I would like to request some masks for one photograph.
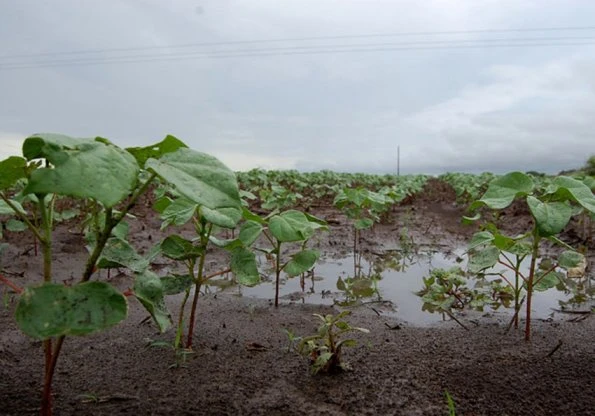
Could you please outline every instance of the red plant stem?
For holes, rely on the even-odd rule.
[[[537,258],[539,254],[539,246],[540,238],[535,231],[533,238],[534,238],[530,268],[530,272],[529,277],[527,281],[527,300],[526,311],[525,334],[525,341],[529,342],[531,338],[531,312],[532,298],[534,283],[535,270]]]
[[[280,279],[281,267],[280,263],[281,249],[281,243],[279,242],[276,248],[276,256],[275,254],[276,259],[275,266],[276,275],[275,296],[275,300],[274,305],[276,309],[278,307],[279,293]]]
[[[41,416],[52,416],[52,401],[51,388],[57,362],[65,337],[66,336],[60,336],[57,340],[53,352],[51,346],[51,340],[46,340],[49,344],[50,360],[46,367],[42,399],[41,412],[40,411]]]
[[[503,262],[500,260],[498,260],[498,263],[508,268],[516,273],[518,273],[519,277],[520,277],[526,282],[527,280],[523,274],[510,264]]]
[[[498,274],[510,287],[514,289],[514,287],[511,283],[502,273],[498,273]]]
[[[219,276],[229,272],[231,272],[231,268],[227,268],[227,269],[222,270],[211,274],[204,277],[203,280],[205,281],[217,276]]]
[[[534,285],[539,283],[545,276],[555,270],[555,269],[560,265],[556,264],[554,265],[544,273],[543,273],[539,279],[535,280]]]
[[[20,295],[23,291],[23,289],[18,286],[14,283],[4,276],[0,274],[0,281],[10,288],[15,292]]]

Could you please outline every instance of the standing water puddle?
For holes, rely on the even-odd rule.
[[[303,277],[288,278],[282,273],[280,288],[280,302],[298,302],[312,304],[345,304],[353,300],[368,305],[416,326],[427,326],[443,320],[442,314],[422,311],[423,300],[415,294],[423,288],[423,278],[429,276],[431,270],[438,268],[448,269],[460,265],[457,261],[458,254],[462,255],[463,250],[458,250],[455,254],[425,253],[405,257],[397,251],[380,255],[370,255],[361,259],[360,276],[359,282],[351,285],[338,283],[339,277],[343,282],[354,274],[354,255],[338,258],[321,258],[312,272]],[[555,309],[560,309],[560,302],[567,302],[574,295],[553,289],[542,292],[534,292],[533,301],[533,318],[546,319],[551,316]],[[236,286],[227,290],[234,291],[241,296],[265,299],[273,299],[275,290],[274,273],[267,269],[267,259],[260,257],[261,267],[273,278],[253,287]],[[514,309],[500,307],[497,312],[511,316]],[[225,278],[211,282],[216,286],[224,286]],[[485,306],[484,312],[492,312],[491,307]],[[473,287],[473,279],[469,279],[468,286]],[[524,317],[524,304],[520,315]]]

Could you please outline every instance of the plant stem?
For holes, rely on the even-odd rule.
[[[178,321],[177,332],[181,334],[183,330],[184,316],[185,307],[190,293],[190,288],[186,288],[184,296],[180,306]],[[191,259],[188,263],[188,268],[189,274],[193,280],[195,280],[194,273],[195,259]],[[176,336],[176,340],[174,345],[175,351],[179,348],[181,340],[181,336]]]
[[[276,309],[278,306],[279,293],[280,279],[281,268],[282,269],[280,262],[281,252],[281,242],[277,242],[275,246],[275,260],[276,258],[275,265],[276,280],[275,293],[275,300],[274,305]]]
[[[212,230],[212,224],[209,224],[208,230],[201,232],[200,241],[201,246],[204,250],[204,251],[199,260],[198,273],[197,277],[195,281],[195,291],[191,310],[191,314],[189,323],[188,334],[186,344],[186,348],[191,349],[193,340],[193,333],[194,329],[196,312],[198,300],[200,293],[201,286],[203,282],[203,273],[206,256],[206,249],[209,241],[209,237]]]
[[[109,238],[114,227],[118,224],[119,220],[114,219],[112,216],[112,208],[105,208],[105,223],[103,229],[98,235],[98,239],[94,248],[86,263],[85,269],[82,277],[81,282],[85,282],[90,279],[94,271],[96,263],[104,248]]]
[[[527,299],[526,312],[525,335],[525,341],[529,342],[531,338],[531,310],[532,298],[535,274],[536,263],[539,255],[539,249],[540,237],[535,229],[533,234],[533,238],[532,255],[530,267],[529,276],[526,283],[527,285]]]
[[[0,282],[4,283],[7,286],[12,289],[15,293],[20,294],[23,292],[23,289],[21,288],[4,276],[0,274]]]
[[[52,231],[51,220],[45,202],[45,195],[36,195],[38,199],[38,207],[40,211],[41,219],[41,224],[43,235],[40,240],[43,254],[43,273],[44,283],[51,283],[52,279],[51,273],[52,269],[52,264],[51,253],[52,255],[51,236]],[[52,412],[51,393],[51,386],[54,372],[56,356],[53,352],[52,343],[52,338],[44,340],[43,345],[45,360],[45,367],[44,384],[42,397],[41,414],[51,416]],[[58,341],[59,345],[62,342]]]

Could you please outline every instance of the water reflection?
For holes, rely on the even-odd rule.
[[[428,313],[427,301],[416,294],[424,287],[424,278],[428,278],[434,270],[460,267],[463,250],[454,250],[447,254],[435,251],[414,253],[394,250],[380,252],[366,252],[359,256],[345,255],[334,257],[327,254],[318,263],[313,271],[291,279],[283,275],[280,290],[281,301],[345,306],[370,305],[386,314],[395,316],[413,325],[423,326],[435,323],[445,319],[442,313]],[[533,303],[534,316],[538,319],[548,319],[554,310],[578,308],[582,310],[591,307],[583,301],[590,300],[592,306],[595,293],[592,279],[585,277],[581,279],[574,278],[558,290],[551,290],[535,293]],[[210,280],[208,290],[215,291],[226,289],[242,296],[272,299],[274,295],[274,284],[272,280],[272,265],[263,255],[259,259],[263,282],[255,287],[234,286],[232,276]],[[510,306],[510,296],[504,286],[495,279],[478,280],[465,275],[470,290],[481,289],[487,292],[484,313],[503,312],[510,317],[513,312],[505,307]]]

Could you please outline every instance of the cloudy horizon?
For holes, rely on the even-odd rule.
[[[595,16],[595,2],[584,0],[482,0],[368,1],[344,0],[182,0],[167,3],[157,0],[95,1],[58,0],[44,3],[27,0],[0,4],[0,158],[19,153],[21,140],[35,132],[55,132],[77,137],[105,136],[122,147],[149,145],[172,133],[192,148],[215,155],[236,171],[254,168],[396,173],[399,146],[401,173],[538,171],[552,173],[582,166],[595,149],[595,27],[590,26]]]

